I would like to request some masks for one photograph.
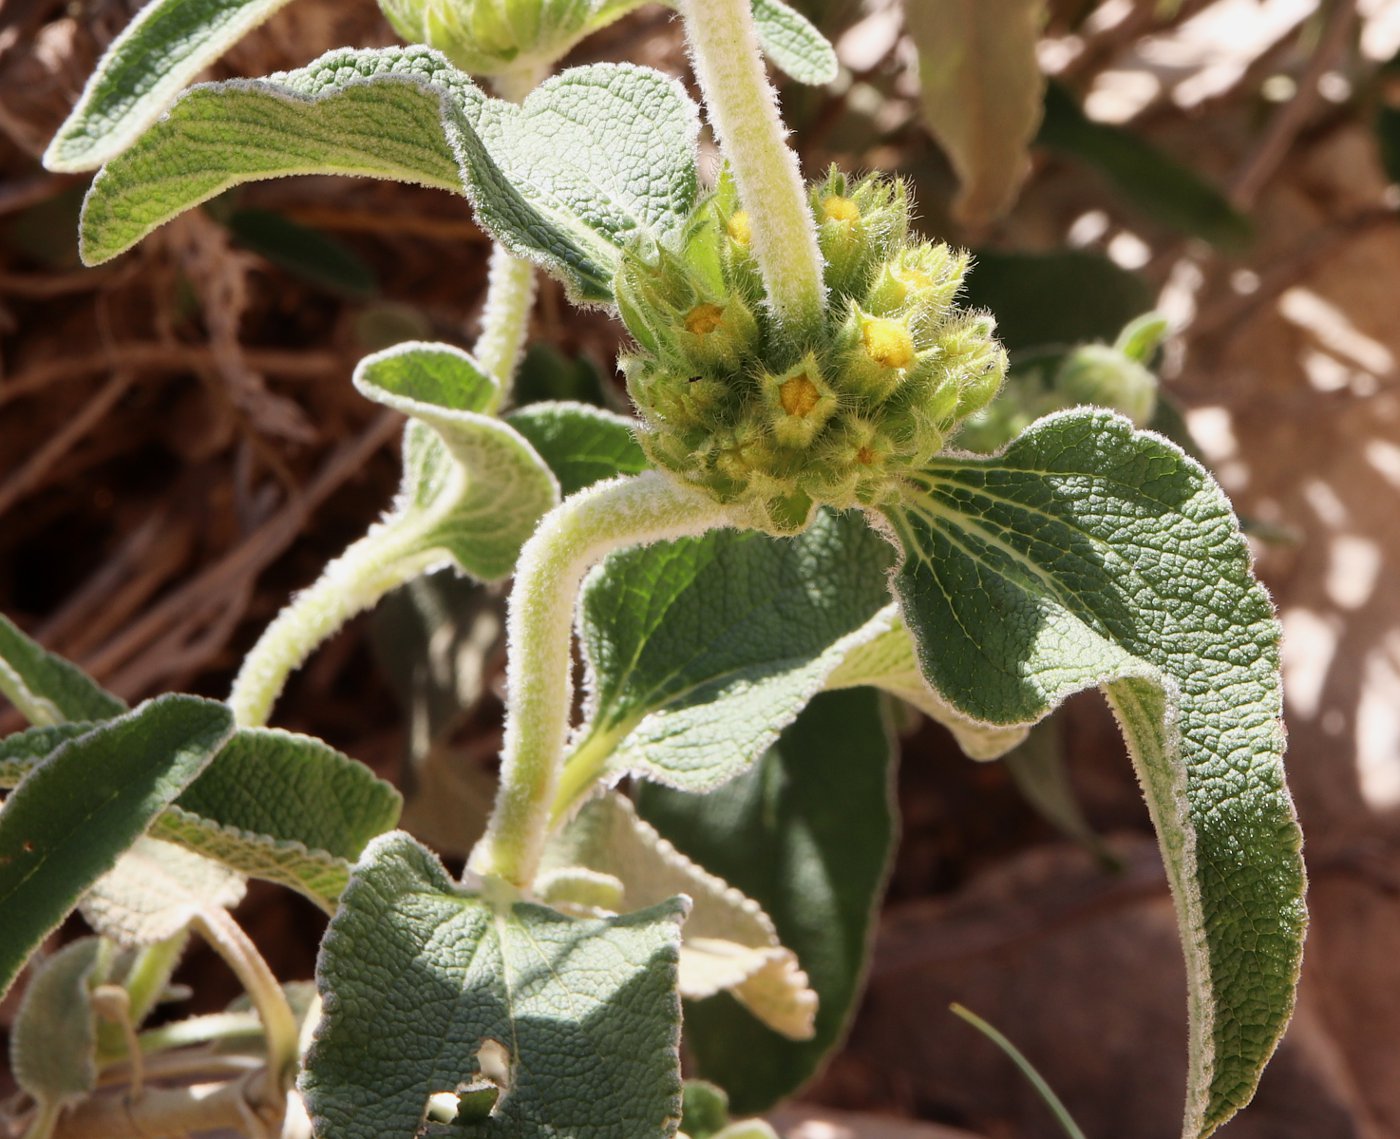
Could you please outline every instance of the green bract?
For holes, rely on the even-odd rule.
[[[467,72],[488,75],[555,60],[602,19],[610,17],[608,9],[625,10],[627,5],[603,0],[380,0],[380,7],[395,30],[409,42],[425,43],[442,51]]]
[[[909,237],[910,202],[903,183],[876,174],[852,183],[835,169],[809,191],[829,292],[821,326],[805,333],[779,327],[768,309],[759,273],[749,248],[749,218],[726,178],[673,241],[640,239],[625,251],[615,284],[620,311],[638,346],[623,362],[630,391],[646,422],[640,439],[651,461],[721,500],[751,506],[753,525],[772,534],[794,533],[806,525],[814,505],[880,507],[894,500],[902,478],[928,464],[960,421],[993,398],[1005,373],[1006,355],[994,338],[992,316],[959,308],[955,300],[969,262],[966,254]]]

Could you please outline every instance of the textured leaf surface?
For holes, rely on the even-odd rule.
[[[90,78],[78,102],[46,151],[43,162],[51,171],[72,172],[94,169],[129,146],[190,81],[241,37],[283,7],[289,0],[151,0],[111,45]]]
[[[214,859],[246,875],[277,882],[300,891],[325,908],[332,909],[348,877],[349,868],[371,838],[395,826],[402,802],[398,791],[363,765],[312,738],[274,730],[241,728],[199,778],[152,823],[152,834]],[[97,727],[93,724],[67,724],[18,733],[0,742],[0,787],[15,786],[61,743]]]
[[[727,994],[686,1004],[685,1045],[700,1074],[727,1089],[736,1115],[764,1110],[808,1081],[843,1035],[863,982],[870,941],[895,836],[891,788],[892,749],[880,713],[878,694],[866,689],[819,695],[758,764],[730,784],[704,795],[691,795],[650,784],[637,788],[640,813],[689,857],[757,901],[773,919],[781,942],[796,953],[820,999],[812,1041],[790,1041],[762,1025]]]
[[[29,981],[13,1025],[10,1042],[11,1067],[16,1083],[41,1106],[63,1107],[81,1100],[96,1087],[97,1020],[90,999],[90,987],[100,965],[101,941],[95,937],[86,937],[66,945],[44,961]]]
[[[48,725],[71,721],[103,720],[119,715],[127,709],[125,703],[102,689],[75,665],[45,650],[0,614],[0,690],[33,725]]]
[[[524,437],[548,464],[559,482],[562,495],[566,497],[599,481],[622,474],[636,474],[649,465],[633,432],[633,421],[602,409],[579,403],[550,402],[533,404],[508,414],[505,421]]]
[[[232,715],[223,704],[186,696],[165,696],[64,743],[41,763],[8,798],[0,815],[0,953],[0,992],[7,990],[21,964],[43,937],[65,917],[83,893],[207,765],[233,731]]]
[[[326,1009],[301,1082],[318,1133],[340,1139],[409,1139],[420,1132],[429,1096],[490,1080],[497,1065],[478,1058],[483,1046],[505,1060],[504,1090],[489,1118],[458,1127],[464,1136],[522,1139],[548,1134],[589,1139],[637,1139],[673,1135],[681,1110],[678,1060],[679,1008],[674,989],[683,904],[677,901],[617,919],[577,920],[531,903],[498,901],[495,905],[458,887],[429,852],[402,833],[376,839],[357,868],[322,947],[317,974]]]
[[[209,859],[160,840],[143,837],[119,859],[113,869],[101,877],[85,895],[80,906],[84,919],[99,933],[127,945],[148,946],[175,936],[185,929],[192,917],[204,907],[233,907],[243,899],[246,885],[242,876]]]
[[[789,540],[729,531],[614,554],[584,585],[580,632],[592,684],[588,728],[575,755],[610,751],[609,771],[632,771],[674,786],[700,791],[724,783],[755,761],[818,690],[869,622],[888,602],[889,551],[858,514],[821,515],[804,534]]]
[[[833,47],[816,27],[803,15],[781,0],[754,0],[753,9],[755,28],[762,48],[772,63],[793,79],[805,84],[820,85],[832,82],[839,72],[839,64]]]
[[[884,690],[912,705],[949,730],[967,756],[974,759],[989,760],[1002,756],[1024,739],[1027,731],[1024,727],[1005,727],[981,723],[961,714],[928,685],[920,668],[913,641],[896,605],[890,605],[870,625],[872,636],[853,647],[828,678],[827,688],[838,689],[867,685]]]
[[[637,815],[629,799],[611,791],[590,801],[551,843],[542,866],[545,872],[581,867],[616,880],[622,886],[621,909],[629,911],[659,904],[682,893],[691,898],[692,908],[684,926],[679,965],[679,986],[682,997],[703,998],[728,990],[758,1018],[778,1032],[794,1040],[811,1038],[817,1001],[794,954],[781,946],[772,922],[757,903],[684,856]]]
[[[1133,431],[1128,421],[1103,412],[1075,410],[1039,421],[995,460],[939,460],[894,522],[906,555],[895,582],[929,682],[963,712],[980,720],[1010,724],[1034,722],[1072,691],[1102,685],[1128,739],[1168,867],[1187,959],[1192,1032],[1186,1135],[1207,1134],[1246,1102],[1291,1013],[1305,919],[1300,836],[1283,778],[1278,629],[1267,594],[1252,578],[1249,554],[1226,499],[1201,467],[1159,436]]]
[[[355,369],[354,383],[365,396],[404,413],[429,430],[411,431],[405,437],[405,475],[393,525],[416,530],[418,548],[446,550],[462,570],[484,580],[497,580],[511,574],[522,546],[542,516],[558,502],[557,483],[545,462],[517,432],[492,414],[500,398],[499,385],[479,369],[468,354],[446,345],[409,342],[365,358]]]
[[[962,184],[953,211],[968,224],[983,225],[1007,212],[1030,168],[1028,149],[1041,118],[1044,85],[1035,51],[1045,14],[1045,0],[919,0],[906,7],[906,26],[919,52],[920,100],[924,120],[947,154]]]
[[[547,81],[519,105],[489,98],[434,50],[413,48],[331,52],[305,68],[259,80],[199,85],[188,92],[129,150],[107,164],[90,190],[82,221],[83,258],[94,265],[115,256],[179,213],[243,181],[298,174],[337,174],[384,178],[468,193],[483,224],[514,253],[540,262],[563,277],[577,298],[610,301],[611,281],[621,246],[642,231],[665,234],[687,215],[696,195],[697,111],[675,80],[629,64],[575,68]]]

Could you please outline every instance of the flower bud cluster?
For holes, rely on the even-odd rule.
[[[443,52],[456,66],[471,74],[493,76],[536,63],[545,65],[561,57],[595,25],[595,0],[379,0],[382,11],[397,33],[409,42],[424,43]]]
[[[793,533],[805,526],[814,505],[879,507],[899,496],[903,476],[928,464],[961,420],[990,402],[1002,382],[1007,362],[989,314],[961,309],[955,301],[969,261],[965,253],[910,237],[910,203],[903,182],[876,175],[853,181],[835,169],[809,191],[825,266],[826,306],[820,325],[795,332],[777,325],[768,309],[757,265],[749,249],[750,221],[727,177],[699,208],[676,243],[639,242],[625,253],[615,285],[621,314],[638,347],[621,361],[631,394],[643,417],[642,445],[653,463],[721,500],[752,506],[753,524],[773,534]]]

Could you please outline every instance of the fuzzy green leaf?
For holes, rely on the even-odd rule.
[[[581,606],[581,639],[591,680],[587,726],[570,764],[587,767],[588,757],[605,755],[608,772],[631,772],[688,790],[707,790],[732,778],[757,759],[824,683],[841,659],[865,634],[866,625],[888,602],[889,551],[858,514],[823,514],[801,535],[787,540],[730,530],[614,554],[586,583]]]
[[[696,157],[697,111],[675,80],[630,65],[598,65],[570,70],[547,81],[519,105],[489,98],[441,55],[425,47],[331,52],[305,68],[259,80],[204,84],[191,89],[125,153],[110,161],[93,183],[82,218],[84,260],[93,265],[115,256],[179,213],[245,181],[297,174],[337,174],[386,178],[467,193],[484,225],[513,253],[536,260],[563,277],[579,300],[608,301],[620,247],[641,231],[665,234],[687,216],[697,193]]]
[[[803,15],[781,0],[753,0],[753,12],[755,27],[761,47],[772,63],[793,79],[808,85],[822,85],[832,82],[840,72],[835,50],[819,30]]]
[[[332,911],[354,861],[372,838],[392,828],[398,819],[402,798],[393,786],[377,778],[370,769],[316,739],[270,729],[240,729],[208,768],[156,822],[151,833],[213,859],[244,874],[281,883],[305,894],[324,908]]]
[[[96,1088],[97,1022],[89,991],[101,966],[102,944],[98,937],[86,937],[70,943],[46,959],[32,974],[14,1021],[10,1043],[11,1066],[16,1083],[43,1108],[61,1108],[82,1100]]]
[[[1178,910],[1190,984],[1191,1044],[1185,1135],[1208,1135],[1246,1102],[1291,1013],[1305,923],[1300,835],[1283,776],[1278,631],[1268,596],[1252,577],[1248,550],[1224,495],[1200,466],[1163,438],[1133,430],[1129,421],[1100,411],[1073,411],[1041,419],[996,460],[937,460],[891,519],[906,554],[895,583],[929,682],[960,710],[976,719],[1009,725],[1036,722],[1073,691],[1102,686],[1123,728],[1156,826]]]
[[[240,38],[279,10],[289,0],[151,0],[110,46],[90,78],[78,102],[53,139],[42,160],[47,168],[60,173],[93,170],[131,145],[189,82]]]
[[[476,365],[468,354],[446,345],[409,342],[365,358],[355,370],[354,383],[365,396],[410,416],[419,427],[405,434],[404,484],[392,524],[415,529],[417,549],[444,549],[463,571],[483,580],[499,580],[512,572],[521,548],[542,516],[558,502],[558,487],[546,463],[516,431],[492,414],[500,398],[499,385]]]
[[[680,1112],[679,1004],[675,991],[679,928],[686,907],[678,900],[621,918],[577,920],[530,902],[486,899],[454,883],[433,855],[405,834],[395,832],[372,843],[353,875],[323,945],[316,975],[326,1008],[300,1084],[318,1133],[341,1139],[408,1139],[421,1133],[430,1096],[461,1091],[464,1112],[478,1093],[497,1097],[489,1119],[456,1125],[464,1136],[524,1139],[549,1134],[588,1139],[638,1139],[673,1135]]]
[[[240,729],[198,779],[152,823],[151,833],[247,875],[281,883],[303,893],[324,908],[332,911],[353,863],[370,839],[394,827],[402,801],[395,787],[377,778],[367,767],[315,739],[270,729]],[[0,788],[16,785],[64,741],[92,730],[95,724],[66,724],[57,727],[27,730],[0,741]]]
[[[87,888],[117,860],[210,761],[233,732],[232,715],[224,704],[187,696],[160,697],[63,744],[34,770],[8,798],[0,817],[0,994],[7,990],[22,963],[48,932],[60,923]]]
[[[699,1074],[727,1089],[735,1114],[763,1111],[807,1082],[843,1036],[863,983],[873,929],[895,836],[891,787],[893,751],[874,691],[854,690],[817,696],[758,765],[731,783],[705,795],[691,795],[650,784],[638,787],[639,812],[684,854],[753,898],[771,916],[782,944],[795,952],[819,998],[814,1037],[808,1041],[789,1041],[757,1021],[726,993],[686,1005],[685,1042]]]
[[[106,720],[126,711],[126,704],[100,687],[73,664],[47,651],[20,631],[11,621],[0,614],[0,693],[10,700],[31,723],[42,726],[72,721]]]
[[[523,436],[549,465],[559,482],[562,494],[566,497],[599,481],[622,474],[636,474],[649,465],[633,432],[633,421],[602,409],[579,403],[549,402],[532,404],[506,415],[506,422]]]

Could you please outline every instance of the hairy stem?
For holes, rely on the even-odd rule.
[[[800,329],[819,320],[824,301],[823,264],[797,158],[785,141],[786,131],[779,114],[776,93],[768,80],[753,24],[751,0],[679,0],[696,74],[721,151],[729,163],[743,204],[749,215],[752,246],[773,310],[780,321]]]
[[[526,343],[536,284],[535,270],[531,263],[512,255],[498,243],[493,243],[480,333],[471,353],[484,372],[498,381],[503,396],[507,395]]]
[[[518,886],[529,886],[535,874],[547,832],[562,755],[567,739],[573,695],[571,643],[575,603],[584,575],[609,553],[620,548],[693,535],[736,523],[733,511],[699,492],[680,485],[656,471],[606,481],[572,496],[544,518],[522,552],[508,608],[507,716],[502,756],[501,785],[487,832],[472,854],[468,868],[479,874],[498,876]]]
[[[295,597],[277,616],[245,658],[227,700],[239,725],[249,727],[264,725],[289,676],[321,644],[353,617],[377,603],[387,592],[412,579],[445,556],[440,549],[424,548],[419,526],[409,526],[392,517],[373,529],[327,566],[318,580]]]

